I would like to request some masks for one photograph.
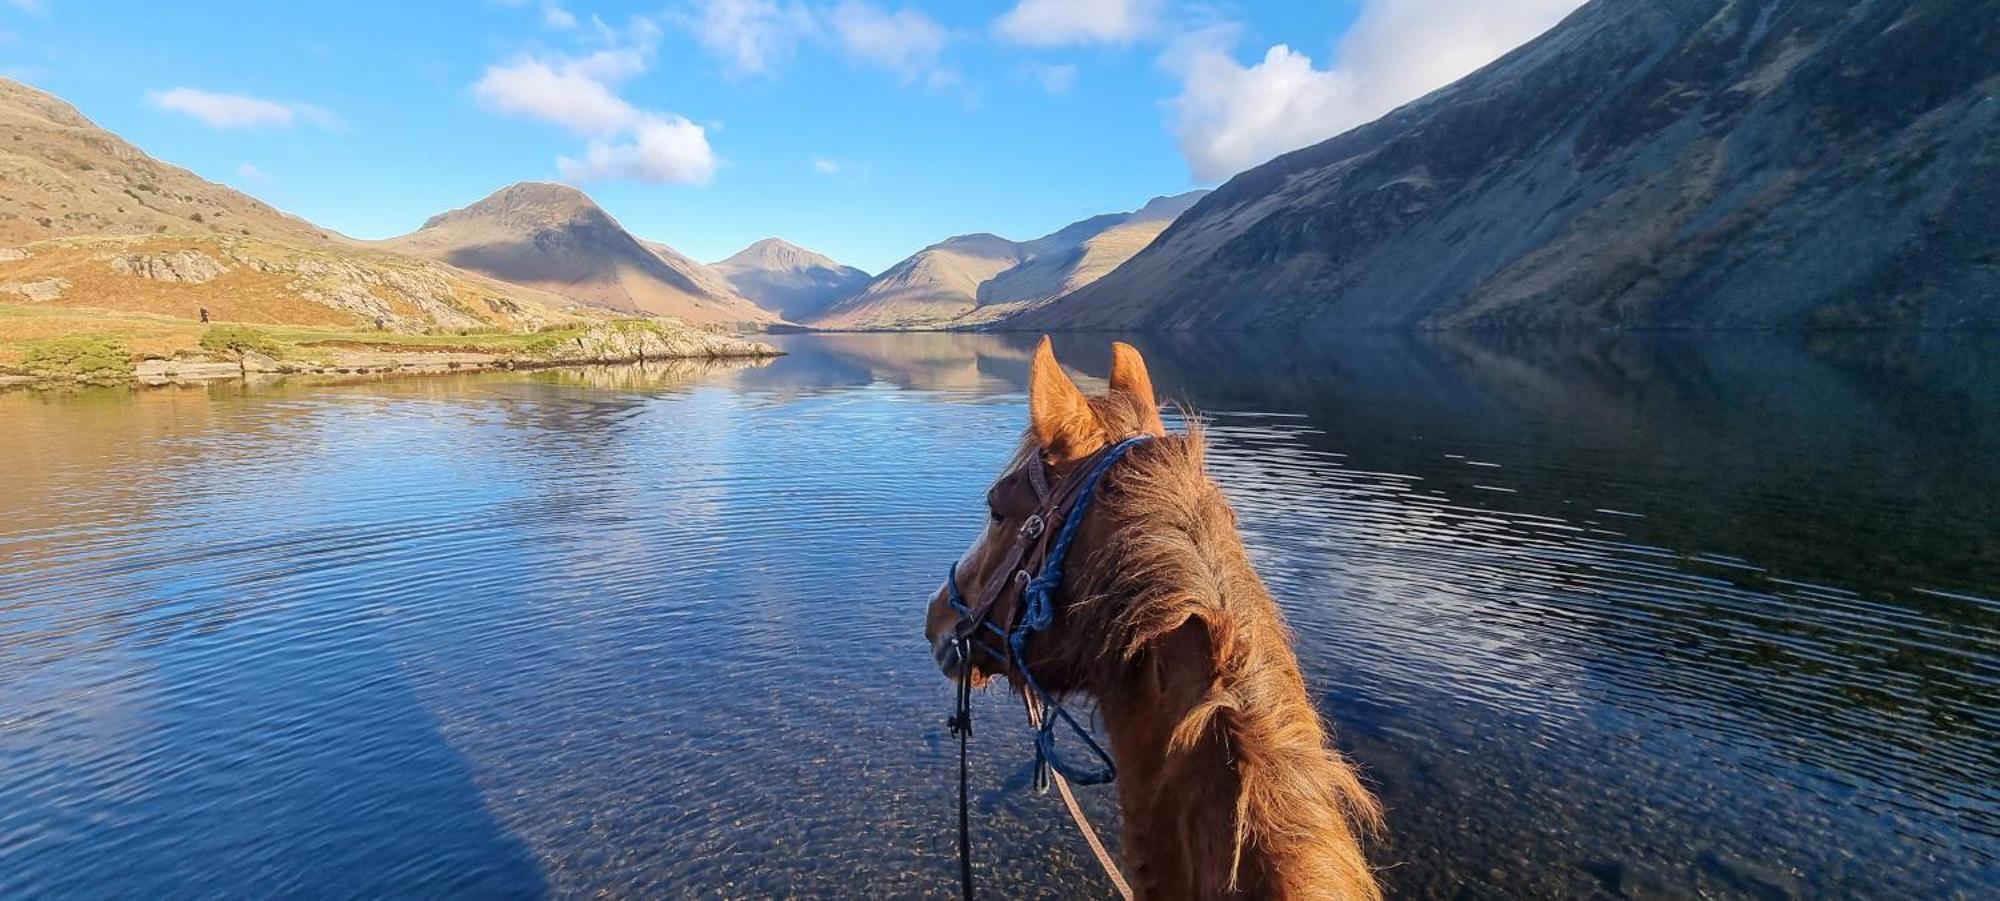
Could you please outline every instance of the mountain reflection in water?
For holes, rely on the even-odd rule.
[[[952,756],[940,723],[949,697],[919,637],[927,594],[980,524],[979,498],[1022,427],[1031,335],[779,335],[790,355],[759,367],[601,368],[317,385],[0,395],[0,805],[0,895],[647,894],[946,896],[953,890]],[[1310,341],[1239,335],[1137,335],[1160,389],[1206,419],[1213,471],[1235,503],[1253,556],[1293,625],[1307,679],[1389,808],[1390,833],[1375,853],[1397,895],[1982,895],[2000,876],[2000,353],[1996,336],[1349,334]],[[1016,707],[986,696],[975,751],[981,877],[1020,896],[1107,890],[1056,804],[1023,788],[1028,746]],[[1099,390],[1113,335],[1062,335],[1057,353]],[[1096,817],[1115,821],[1108,790],[1085,798]]]

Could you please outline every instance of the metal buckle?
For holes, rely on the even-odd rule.
[[[1041,535],[1045,527],[1045,523],[1041,514],[1031,514],[1021,527],[1018,536],[1026,540],[1033,540]]]

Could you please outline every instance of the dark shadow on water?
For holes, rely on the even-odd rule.
[[[117,680],[75,687],[45,686],[44,707],[15,713],[46,730],[43,753],[11,747],[0,790],[0,833],[35,832],[35,854],[9,863],[0,890],[9,897],[393,897],[413,890],[466,897],[533,898],[547,894],[542,868],[532,851],[489,811],[474,774],[409,687],[395,655],[350,633],[335,644],[307,629],[285,629],[247,644],[228,636],[233,629],[256,629],[255,608],[301,604],[291,592],[257,592],[225,602],[202,600],[204,575],[188,574],[189,582],[160,586],[159,607],[104,618],[90,629],[101,640],[127,642],[134,648]],[[47,750],[75,744],[114,799],[71,830],[49,828],[72,819],[63,800],[37,787],[76,762],[50,758]],[[132,733],[94,719],[142,717],[146,726]],[[37,688],[14,684],[1,692],[17,701]]]

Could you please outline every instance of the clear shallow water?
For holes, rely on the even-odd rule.
[[[698,895],[952,896],[954,759],[941,724],[949,698],[919,635],[928,592],[980,524],[979,497],[1024,422],[1025,336],[786,336],[792,355],[760,368],[618,369],[245,388],[0,396],[0,896]],[[1235,502],[1255,558],[1291,620],[1314,692],[1389,807],[1390,836],[1375,854],[1400,896],[1990,895],[2000,871],[2000,341],[1981,336],[1349,337],[1293,346],[1233,337],[1139,336],[1161,388],[1209,418],[1213,469]],[[981,880],[1011,897],[1106,892],[1055,800],[1024,790],[1027,747],[1018,709],[986,697],[975,747]],[[1109,368],[1105,336],[1064,336],[1058,350],[1086,377]],[[1101,822],[1114,819],[1108,790],[1086,798]]]

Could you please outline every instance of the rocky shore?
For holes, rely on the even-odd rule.
[[[310,354],[276,354],[253,350],[197,358],[143,359],[134,364],[129,380],[148,387],[259,377],[407,374],[411,375],[607,364],[645,363],[674,360],[760,359],[783,354],[771,344],[697,330],[673,320],[617,320],[545,336],[517,350],[417,349],[389,345],[319,349]],[[103,381],[92,379],[0,374],[0,386],[49,386],[71,381]]]

